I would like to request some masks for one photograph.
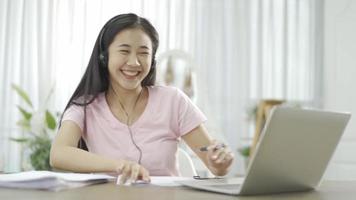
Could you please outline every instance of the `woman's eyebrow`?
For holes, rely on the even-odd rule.
[[[144,45],[143,45],[138,48],[150,50],[150,48]]]
[[[150,50],[150,48],[149,47],[145,45],[142,45],[138,47],[141,49],[145,49]],[[121,44],[117,46],[120,47],[125,47],[130,48],[131,46],[127,44]]]
[[[130,45],[126,44],[122,44],[117,47],[132,47]]]

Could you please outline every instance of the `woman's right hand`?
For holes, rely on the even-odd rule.
[[[142,166],[135,162],[130,161],[126,160],[120,160],[118,163],[116,170],[116,171],[119,175],[118,179],[119,177],[118,183],[120,184],[124,184],[127,182],[125,181],[130,181],[132,183],[137,182],[135,181],[141,180],[148,183],[150,180],[149,172]]]

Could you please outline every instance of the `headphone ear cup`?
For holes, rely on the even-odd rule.
[[[99,58],[100,62],[100,66],[104,68],[108,67],[107,66],[107,53],[106,52],[102,52],[101,54],[100,52]]]

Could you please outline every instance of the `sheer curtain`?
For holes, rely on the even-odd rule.
[[[227,141],[238,156],[237,149],[250,143],[253,132],[246,119],[248,111],[251,105],[255,105],[259,100],[269,98],[284,99],[290,102],[296,102],[309,106],[320,107],[322,99],[322,67],[321,63],[322,41],[322,1],[296,0],[289,1],[283,0],[252,0],[230,1],[193,1],[191,7],[195,11],[190,13],[190,33],[188,37],[191,41],[188,50],[198,62],[196,70],[198,75],[198,104],[208,116],[209,120],[207,124],[210,132],[217,138]],[[234,173],[243,173],[244,169],[242,157],[237,156],[237,160]]]
[[[52,1],[37,1],[1,0],[0,3],[0,63],[0,127],[0,165],[7,170],[18,170],[21,155],[18,144],[9,141],[9,137],[16,137],[22,134],[16,129],[16,123],[20,116],[15,104],[20,104],[20,100],[11,88],[12,83],[19,85],[29,93],[34,105],[39,105],[40,101],[44,101],[45,95],[48,91],[54,79],[52,75],[53,68],[51,66],[52,57],[51,50],[51,45],[53,38],[51,33],[52,13]]]
[[[282,0],[252,0],[250,7],[250,18],[251,23],[249,29],[249,55],[250,79],[249,84],[251,89],[249,95],[251,99],[270,98],[276,98],[302,102],[317,106],[321,106],[321,63],[322,57],[320,54],[322,51],[322,21],[321,19],[323,6],[322,1],[316,0],[309,1],[309,0],[288,1]]]
[[[207,127],[212,135],[230,144],[234,151],[245,143],[242,139],[250,136],[246,115],[246,109],[251,103],[263,98],[280,98],[320,103],[320,83],[321,76],[318,49],[317,31],[318,1],[296,0],[237,0],[170,0],[134,1],[116,0],[88,1],[84,0],[0,0],[0,48],[1,113],[0,118],[1,154],[5,170],[19,170],[19,146],[8,141],[8,137],[22,134],[16,128],[16,122],[19,116],[14,104],[22,103],[11,90],[10,84],[14,82],[20,85],[30,93],[35,105],[40,103],[49,89],[55,86],[55,92],[50,105],[53,110],[62,111],[68,99],[78,83],[87,64],[96,38],[102,26],[109,18],[120,13],[134,12],[149,19],[157,29],[160,35],[160,45],[157,56],[170,49],[179,49],[187,52],[194,57],[197,88],[197,104],[208,117]],[[236,169],[232,173],[243,172],[242,159],[237,155]]]

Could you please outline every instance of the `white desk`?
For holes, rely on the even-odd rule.
[[[63,199],[68,200],[91,199],[95,200],[99,199],[110,199],[139,200],[148,199],[161,200],[165,199],[188,200],[230,200],[228,199],[271,200],[280,199],[287,200],[291,199],[306,200],[352,200],[356,199],[356,181],[325,181],[317,191],[297,193],[290,193],[274,195],[253,196],[245,197],[239,197],[213,193],[200,191],[186,188],[184,187],[171,187],[145,186],[118,186],[113,183],[100,184],[87,187],[61,191],[59,192],[54,192],[33,190],[9,189],[0,188],[0,200],[16,200],[21,199],[32,200]]]

